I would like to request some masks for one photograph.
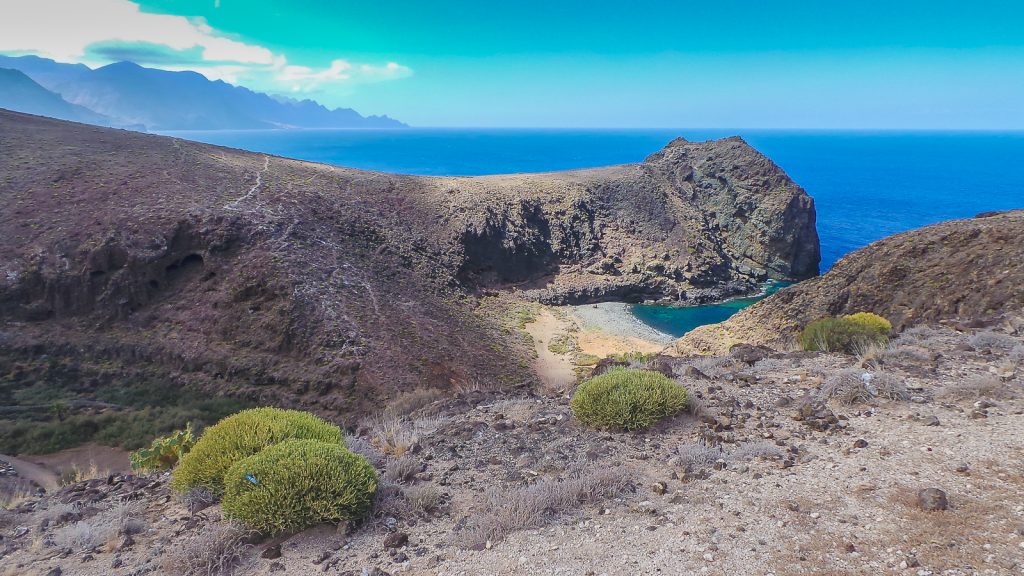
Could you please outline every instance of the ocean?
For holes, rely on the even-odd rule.
[[[738,134],[780,166],[815,199],[822,250],[822,273],[828,270],[841,256],[888,235],[948,219],[969,217],[981,212],[1024,207],[1024,132],[931,132],[662,129],[653,130],[501,129],[423,129],[361,130],[174,131],[166,134],[186,139],[342,166],[415,175],[477,175],[520,172],[539,172],[638,162],[679,135],[695,142]],[[679,335],[698,325],[720,321],[751,301],[747,299],[722,305],[686,309],[640,306],[633,309],[638,318],[667,333]]]

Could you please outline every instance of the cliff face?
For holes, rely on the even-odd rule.
[[[772,162],[737,137],[703,143],[691,143],[679,138],[641,164],[555,173],[439,180],[451,199],[453,217],[448,220],[463,247],[460,276],[469,283],[488,287],[520,287],[530,297],[554,304],[600,301],[657,299],[702,302],[754,290],[766,278],[797,280],[817,275],[820,258],[813,200]]]
[[[748,290],[763,278],[799,279],[816,273],[818,249],[812,201],[773,164],[737,138],[697,145],[678,140],[642,164],[559,173],[463,178],[422,178],[361,171],[277,158],[162,137],[78,125],[0,111],[0,348],[30,355],[55,352],[71,358],[109,358],[153,367],[181,382],[272,403],[340,412],[378,408],[380,399],[413,386],[514,385],[531,381],[524,348],[493,319],[476,311],[479,294],[518,288],[522,296],[553,302],[652,297],[699,299]]]
[[[1024,211],[1016,211],[980,215],[972,219],[945,222],[885,238],[842,258],[828,273],[784,289],[739,313],[724,323],[701,327],[684,336],[674,346],[679,353],[718,353],[739,342],[779,346],[793,338],[807,323],[822,317],[869,311],[887,317],[897,330],[921,323],[933,323],[946,320],[978,321],[1024,310]]]

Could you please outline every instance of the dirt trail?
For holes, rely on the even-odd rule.
[[[553,313],[546,309],[541,309],[534,322],[526,324],[525,329],[533,337],[537,353],[535,368],[547,390],[554,391],[568,388],[575,382],[575,374],[570,356],[566,354],[555,354],[548,347],[552,340],[557,336],[564,333],[566,328],[566,322],[555,317]]]
[[[0,454],[0,459],[10,463],[19,476],[36,483],[48,492],[52,492],[60,488],[59,478],[57,474],[40,465],[15,457]]]

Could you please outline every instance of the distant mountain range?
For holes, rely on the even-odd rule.
[[[345,108],[329,109],[311,100],[280,99],[221,81],[211,81],[195,71],[174,72],[144,67],[130,62],[120,62],[93,69],[81,64],[66,64],[34,56],[10,57],[0,55],[0,108],[93,124],[147,130],[305,128],[398,128],[406,125],[386,116],[363,116],[354,110]]]

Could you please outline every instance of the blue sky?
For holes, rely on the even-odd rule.
[[[331,2],[306,0],[0,0],[0,52],[37,54],[95,65],[126,58],[156,67],[188,69],[258,89],[394,117],[422,126],[827,128],[1024,129],[1024,1],[798,1],[794,0],[562,1]]]

